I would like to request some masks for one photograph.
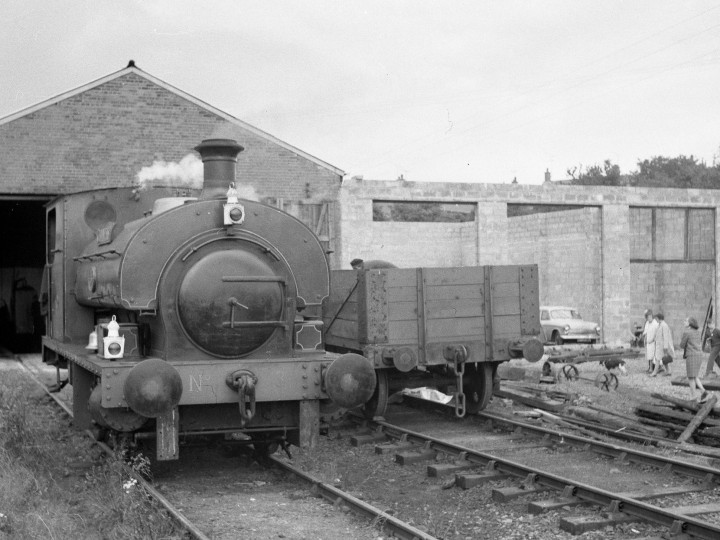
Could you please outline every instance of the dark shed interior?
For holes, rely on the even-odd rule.
[[[33,197],[32,199],[10,198],[0,199],[0,350],[6,354],[10,351],[14,353],[35,352],[40,350],[41,337],[44,333],[43,308],[41,301],[42,274],[45,263],[45,203],[50,199]]]

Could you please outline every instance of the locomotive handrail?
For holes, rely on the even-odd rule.
[[[227,321],[222,323],[223,328],[233,328],[254,327],[273,326],[282,327],[287,330],[288,324],[284,321]]]
[[[109,258],[111,256],[119,256],[122,254],[115,249],[105,251],[91,254],[78,256],[73,258],[73,261],[77,262],[85,260],[92,260],[96,258],[103,259]]]
[[[284,284],[286,283],[286,279],[281,276],[223,276],[220,281],[227,282],[276,282]]]

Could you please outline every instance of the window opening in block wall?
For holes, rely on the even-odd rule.
[[[509,204],[507,206],[507,217],[509,218],[536,214],[575,210],[585,208],[585,206],[579,205],[570,205],[534,204]]]
[[[714,209],[630,207],[630,260],[634,262],[655,261],[669,262],[676,261],[715,261],[715,213]]]
[[[373,200],[373,221],[416,222],[471,222],[476,220],[476,203],[435,202],[425,201],[421,202],[413,201],[391,201]]]

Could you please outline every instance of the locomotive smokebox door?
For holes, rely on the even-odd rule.
[[[181,280],[178,295],[178,314],[183,328],[189,338],[200,348],[213,355],[227,358],[238,357],[254,351],[269,340],[277,328],[284,326],[284,297],[285,279],[277,275],[265,257],[249,245],[247,250],[223,249],[225,243],[239,244],[229,240],[204,245],[185,261],[188,267]]]

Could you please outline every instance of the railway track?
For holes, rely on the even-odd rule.
[[[486,413],[460,421],[428,421],[429,411],[411,412],[397,410],[388,414],[387,421],[367,422],[367,433],[351,438],[354,446],[373,444],[377,454],[392,453],[397,464],[404,466],[425,463],[427,477],[450,477],[448,484],[464,490],[512,478],[510,486],[492,489],[492,499],[499,504],[506,504],[519,498],[530,499],[527,503],[528,512],[536,514],[573,508],[589,510],[567,516],[559,516],[559,529],[574,534],[600,529],[607,531],[622,523],[646,522],[657,526],[673,535],[684,534],[693,538],[720,539],[720,470],[712,467],[564,433]]]
[[[371,540],[378,537],[377,530],[381,528],[396,537],[411,540],[432,540],[432,536],[301,470],[287,461],[270,455],[269,461],[283,473],[258,467],[254,457],[249,454],[239,455],[236,448],[191,446],[179,465],[160,466],[153,484],[130,467],[126,467],[127,474],[138,482],[167,512],[187,534],[189,538],[204,540],[223,538],[237,538],[239,533],[251,538],[335,538],[335,534],[329,535],[322,530],[329,528],[345,537]],[[282,533],[263,531],[263,523],[275,516],[260,515],[258,520],[244,519],[239,531],[229,523],[218,525],[216,517],[211,517],[209,523],[197,516],[190,520],[184,513],[182,508],[192,508],[194,513],[211,512],[213,516],[237,514],[238,507],[245,506],[248,511],[254,507],[267,514],[267,508],[288,506],[279,490],[295,485],[293,497],[301,512],[312,516],[313,511],[318,512],[319,519],[327,523],[321,526],[317,521],[306,531],[297,521]],[[49,392],[47,385],[41,379],[44,366],[38,359],[19,363],[25,371],[68,416],[72,418],[70,394],[65,391],[62,396]],[[362,517],[366,523],[347,523],[346,510]],[[330,509],[315,502],[315,497],[322,497],[334,505]],[[109,456],[115,451],[104,443],[95,441]],[[196,493],[183,482],[188,478],[194,478],[194,488],[200,491]],[[204,499],[195,504],[191,501],[193,497]],[[198,483],[198,475],[208,481]],[[94,434],[87,430],[87,435],[95,440]],[[204,504],[208,495],[212,503]]]
[[[385,420],[357,426],[335,427],[322,440],[319,452],[296,452],[292,460],[281,454],[270,456],[276,469],[257,468],[248,456],[224,455],[222,448],[185,448],[185,461],[170,474],[161,475],[147,488],[178,522],[196,528],[191,537],[234,538],[240,533],[251,538],[377,538],[379,527],[396,537],[409,539],[526,538],[566,538],[602,527],[596,538],[654,538],[668,533],[697,538],[720,538],[719,469],[620,445],[597,441],[486,413],[460,420],[430,411],[393,406]],[[312,530],[263,536],[263,527],[285,519],[287,497],[279,494],[280,486],[287,486],[289,473],[295,479],[294,504],[309,515],[321,508],[314,523],[334,522],[338,536],[323,536]],[[364,517],[363,525],[348,530],[346,514],[353,512]],[[322,497],[336,506],[318,505],[313,497]],[[234,513],[240,522],[221,523]],[[185,483],[194,476],[194,492]],[[384,460],[384,465],[374,465],[372,460]],[[465,504],[468,512],[457,511]],[[261,514],[253,521],[253,511]]]

